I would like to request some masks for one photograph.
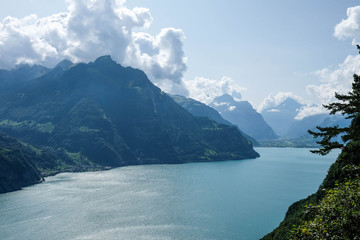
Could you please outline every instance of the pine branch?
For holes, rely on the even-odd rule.
[[[330,110],[330,114],[335,115],[333,114],[340,113],[346,115],[345,119],[352,119],[350,127],[340,128],[338,126],[330,127],[316,127],[319,132],[308,130],[308,132],[316,138],[323,138],[316,142],[322,146],[319,150],[311,150],[311,152],[319,154],[324,155],[328,154],[332,149],[345,147],[344,145],[336,141],[330,141],[335,137],[343,133],[342,140],[346,143],[353,140],[360,140],[360,76],[354,73],[353,77],[354,81],[352,84],[352,91],[350,91],[346,94],[335,93],[335,97],[340,101],[324,105],[323,105],[326,109]],[[360,45],[357,45],[357,50],[358,48],[360,54]]]

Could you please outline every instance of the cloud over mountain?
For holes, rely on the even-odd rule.
[[[202,77],[197,77],[192,80],[188,80],[184,81],[185,85],[189,92],[189,97],[197,100],[206,104],[211,103],[217,97],[227,94],[231,95],[235,100],[240,100],[242,96],[241,97],[241,92],[246,90],[246,88],[239,86],[231,77],[224,76],[219,80],[215,80]]]
[[[291,92],[279,92],[276,94],[271,94],[263,100],[260,104],[257,109],[257,111],[261,113],[263,110],[268,109],[274,107],[278,105],[288,98],[291,98],[299,102],[299,103],[303,103],[304,101],[302,98],[296,95]]]
[[[182,80],[183,74],[186,69],[186,60],[183,50],[183,43],[185,36],[182,30],[171,28],[162,29],[159,34],[155,36],[142,32],[135,32],[134,28],[146,28],[154,21],[148,8],[139,8],[129,9],[125,7],[125,1],[117,0],[67,0],[69,5],[68,11],[41,18],[31,15],[20,19],[12,17],[5,18],[0,24],[0,68],[11,68],[17,64],[25,63],[51,66],[63,59],[67,58],[75,62],[80,61],[84,62],[91,61],[102,55],[111,55],[119,64],[129,65],[140,68],[146,72],[156,85],[163,87],[165,91],[178,91],[186,93]]]

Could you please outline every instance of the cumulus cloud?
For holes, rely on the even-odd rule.
[[[312,116],[320,114],[328,113],[322,106],[316,105],[312,105],[310,106],[305,106],[300,109],[298,114],[295,118],[296,120],[300,120],[306,117]]]
[[[5,18],[0,24],[0,68],[9,69],[20,63],[41,64],[51,67],[66,57],[74,62],[85,62],[92,61],[102,55],[111,55],[118,63],[140,68],[146,72],[154,83],[171,92],[187,93],[182,80],[183,74],[186,69],[186,60],[183,50],[184,33],[179,29],[170,28],[162,29],[159,34],[155,36],[142,32],[135,32],[136,28],[147,28],[153,20],[149,9],[137,7],[133,9],[129,9],[124,6],[126,0],[67,0],[69,5],[68,11],[41,18],[31,15],[20,19],[11,17]]]
[[[230,111],[234,111],[236,108],[236,106],[229,106],[228,110]]]
[[[126,64],[144,69],[152,80],[163,90],[170,93],[175,93],[183,95],[187,95],[188,93],[182,80],[183,74],[186,70],[186,58],[183,49],[183,43],[185,39],[185,36],[182,30],[171,28],[165,28],[156,36],[154,37],[146,33],[133,33],[133,41],[127,49],[127,57]]]
[[[353,45],[358,44],[360,41],[360,6],[355,6],[357,7],[348,8],[347,11],[347,19],[343,19],[340,23],[336,25],[334,33],[334,36],[341,39],[352,38],[353,40]]]
[[[246,90],[246,88],[240,86],[230,77],[225,76],[218,80],[209,79],[202,77],[197,77],[193,80],[185,80],[184,83],[186,87],[189,92],[189,97],[197,100],[206,104],[210,104],[217,97],[222,95],[227,94],[231,95],[236,101],[241,101],[241,92]]]
[[[356,56],[348,56],[342,64],[340,64],[334,68],[325,68],[314,73],[320,80],[322,84],[316,85],[311,85],[307,86],[307,93],[312,97],[316,97],[318,101],[318,105],[313,105],[302,108],[297,117],[297,119],[321,113],[327,113],[326,109],[321,105],[328,104],[337,100],[335,97],[335,92],[343,94],[347,93],[352,88],[353,76],[354,73],[359,74],[360,66],[360,56],[358,55]]]
[[[297,114],[296,119],[300,119],[317,114],[328,113],[328,111],[321,105],[337,101],[335,97],[335,92],[343,94],[347,93],[352,88],[353,74],[360,74],[360,55],[355,56],[349,55],[344,61],[344,62],[334,67],[328,67],[312,73],[320,83],[306,86],[306,91],[310,98],[315,99],[316,103],[311,105],[307,105],[301,108],[298,115]],[[360,43],[360,6],[356,6],[347,9],[347,18],[342,20],[342,21],[334,27],[334,36],[340,39],[352,39],[352,44],[355,45]]]
[[[266,109],[268,109],[274,107],[278,105],[288,98],[290,97],[291,98],[297,101],[302,104],[304,103],[304,99],[298,96],[291,92],[279,92],[275,94],[271,94],[262,101],[257,108],[257,111],[261,113],[262,112]]]

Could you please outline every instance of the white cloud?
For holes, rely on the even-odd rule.
[[[230,111],[232,111],[236,109],[236,106],[231,106],[227,109]]]
[[[185,40],[185,36],[182,30],[171,28],[165,28],[156,36],[154,37],[146,33],[133,33],[133,43],[128,47],[127,52],[128,59],[126,60],[126,64],[143,69],[153,81],[157,85],[166,92],[187,95],[188,93],[182,81],[183,74],[186,70],[186,60],[183,48],[183,43]]]
[[[257,111],[261,113],[263,111],[266,109],[268,109],[274,107],[278,105],[288,98],[290,97],[291,98],[297,101],[302,104],[304,103],[304,99],[298,96],[291,92],[279,92],[276,94],[271,94],[262,101],[257,108]]]
[[[335,97],[335,92],[343,94],[347,93],[352,88],[353,74],[360,74],[360,55],[354,56],[348,55],[344,61],[344,62],[335,67],[329,67],[312,73],[320,80],[320,84],[307,85],[306,89],[309,97],[316,99],[317,103],[312,105],[308,105],[300,109],[299,113],[295,119],[301,119],[305,117],[328,112],[322,105],[337,101]],[[334,32],[334,36],[340,39],[344,39],[351,38],[353,46],[360,43],[360,6],[355,6],[357,7],[348,8],[347,13],[347,18],[342,20],[340,23],[335,26]]]
[[[343,19],[340,23],[336,25],[334,33],[334,36],[341,39],[352,38],[353,40],[353,45],[359,43],[360,37],[360,6],[355,6],[357,7],[348,8],[347,11],[347,19]]]
[[[280,110],[276,109],[271,109],[266,112],[280,112]]]
[[[313,105],[311,106],[305,106],[301,108],[298,114],[295,118],[296,120],[300,120],[306,117],[312,116],[314,115],[328,113],[322,106],[317,105]]]
[[[355,56],[348,56],[343,63],[334,68],[325,68],[314,73],[322,83],[318,85],[308,85],[306,89],[309,96],[317,98],[317,105],[307,106],[301,109],[297,117],[295,118],[300,119],[304,117],[313,115],[321,113],[327,113],[328,111],[321,106],[324,104],[328,104],[337,100],[335,97],[335,92],[342,94],[346,94],[352,88],[353,76],[354,73],[359,74],[360,72],[360,55]]]
[[[231,95],[235,100],[240,101],[241,97],[241,92],[247,90],[235,83],[235,81],[229,77],[225,76],[218,80],[209,79],[202,77],[197,77],[193,80],[188,80],[184,81],[186,87],[189,92],[189,97],[197,100],[206,104],[210,104],[215,98],[222,95],[227,94]]]
[[[92,61],[103,55],[111,55],[118,63],[140,68],[146,72],[154,83],[165,88],[171,92],[187,93],[182,80],[183,74],[186,69],[186,60],[183,50],[184,33],[178,29],[170,28],[162,29],[158,35],[152,36],[143,32],[133,32],[137,28],[147,28],[153,20],[149,9],[137,7],[133,9],[129,9],[124,6],[126,0],[67,0],[69,6],[67,12],[55,14],[41,19],[34,14],[21,19],[10,17],[5,18],[0,24],[0,68],[11,68],[20,63],[41,64],[51,67],[66,57],[75,62],[85,62]]]

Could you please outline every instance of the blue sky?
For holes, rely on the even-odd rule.
[[[191,79],[197,76],[203,76],[207,78],[219,79],[226,74],[248,90],[243,93],[244,99],[249,99],[257,103],[270,93],[275,93],[279,91],[291,91],[305,96],[305,86],[315,80],[305,75],[310,72],[321,69],[330,65],[336,65],[343,61],[348,54],[356,54],[356,50],[351,44],[351,40],[343,41],[333,37],[335,25],[345,18],[347,8],[355,5],[360,1],[316,0],[297,1],[293,0],[269,0],[258,1],[250,0],[204,1],[168,1],[164,0],[150,1],[128,1],[129,6],[141,5],[150,8],[154,20],[151,29],[159,29],[168,25],[183,29],[186,35],[185,52],[188,59],[188,70],[185,74],[186,78]]]
[[[290,0],[241,0],[211,1],[199,0],[195,1],[181,0],[129,0],[122,6],[127,8],[140,7],[148,8],[153,19],[149,28],[135,27],[133,31],[145,32],[155,36],[164,28],[170,28],[181,29],[186,38],[182,42],[182,49],[186,58],[186,71],[182,71],[182,78],[186,81],[191,81],[199,77],[219,82],[225,76],[232,79],[231,84],[237,85],[244,101],[248,100],[256,106],[260,105],[263,100],[271,94],[275,96],[278,92],[285,92],[302,97],[304,101],[319,103],[324,99],[309,93],[307,86],[312,85],[321,86],[325,80],[313,73],[322,69],[331,69],[335,71],[338,65],[344,62],[348,55],[356,55],[357,51],[352,44],[352,38],[341,39],[334,37],[334,27],[343,20],[347,18],[346,12],[349,7],[359,5],[360,1],[346,0],[304,0],[300,1]],[[0,20],[9,15],[15,17],[20,18],[33,13],[40,17],[44,17],[67,10],[68,4],[62,0],[18,0],[6,1],[0,0]],[[190,93],[194,99],[201,89]],[[153,75],[163,77],[165,73]]]

